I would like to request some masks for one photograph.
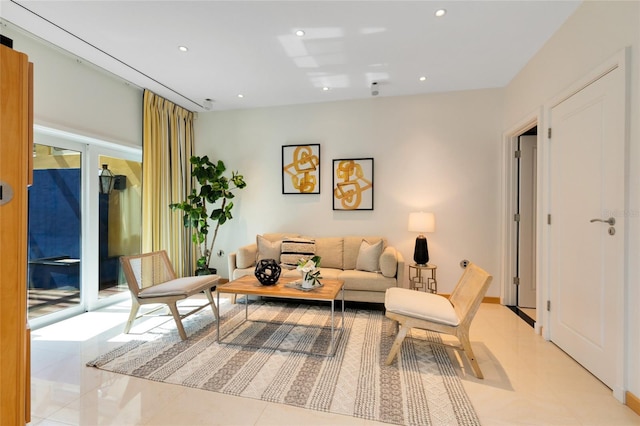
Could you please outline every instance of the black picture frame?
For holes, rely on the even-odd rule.
[[[333,159],[333,177],[332,182],[333,194],[332,198],[333,202],[333,210],[374,210],[374,158],[352,158],[350,159]]]
[[[301,145],[282,145],[282,194],[320,194],[320,144],[305,144]]]

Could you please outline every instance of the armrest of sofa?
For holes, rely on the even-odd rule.
[[[393,247],[387,245],[380,257],[380,265],[381,273],[386,277],[391,278],[395,276],[398,286],[401,286],[404,279],[404,259],[401,253]]]
[[[234,271],[237,269],[245,269],[250,267],[255,266],[256,262],[257,254],[257,245],[254,243],[239,248],[236,252],[230,253],[228,256],[228,264],[230,279],[233,279],[234,275]]]

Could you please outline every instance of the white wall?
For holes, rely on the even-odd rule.
[[[505,99],[504,129],[511,128],[528,114],[539,109],[546,102],[566,89],[617,52],[630,46],[630,118],[628,160],[628,192],[625,215],[616,219],[626,221],[627,239],[628,244],[626,289],[627,313],[626,322],[627,390],[640,397],[640,312],[637,308],[640,304],[640,127],[639,63],[640,43],[640,3],[636,1],[586,1],[536,55],[506,88]]]
[[[29,59],[34,65],[34,123],[115,143],[138,146],[142,146],[142,90],[129,85],[123,80],[75,57],[62,50],[36,38],[9,24],[2,27],[2,34],[14,40],[13,48],[28,55]]]
[[[497,276],[487,295],[499,296],[499,235],[498,226],[502,90],[493,89],[430,95],[385,98],[238,111],[201,113],[196,121],[196,153],[225,161],[227,167],[245,174],[248,187],[236,194],[234,220],[222,226],[215,250],[222,249],[227,253],[253,241],[258,233],[284,231],[299,232],[314,236],[349,235],[382,235],[402,253],[407,263],[412,262],[415,235],[407,231],[408,214],[413,211],[433,211],[436,216],[436,233],[427,235],[431,261],[438,265],[439,292],[451,292],[461,272],[459,261],[465,258],[478,263]],[[374,157],[374,211],[332,211],[332,159]],[[281,145],[319,143],[321,147],[321,193],[317,195],[283,195],[281,188]],[[211,261],[222,275],[227,276],[226,256]]]

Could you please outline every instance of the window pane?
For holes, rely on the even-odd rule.
[[[34,318],[80,304],[81,230],[81,152],[38,144],[34,144],[34,169],[33,184],[29,189],[28,257],[29,319]]]

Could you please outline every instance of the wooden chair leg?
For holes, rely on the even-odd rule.
[[[140,308],[140,305],[135,298],[132,298],[132,302],[130,314],[127,323],[126,323],[124,332],[125,334],[129,333],[135,319],[136,319],[138,312]]]
[[[475,376],[479,379],[483,379],[483,375],[471,346],[469,338],[468,333],[464,332],[460,332],[458,336],[462,347],[467,358],[474,372]]]
[[[398,352],[406,335],[408,331],[411,327],[406,326],[403,323],[392,346],[388,356],[385,363],[386,365],[390,365]]]
[[[219,320],[219,311],[217,305],[215,304],[213,294],[210,289],[205,289],[204,292],[208,299],[216,320]]]
[[[389,329],[389,333],[388,335],[390,336],[398,333],[399,329],[399,322],[395,320],[392,320],[392,325]]]
[[[169,307],[179,332],[179,334],[182,340],[186,340],[187,336],[182,323],[181,320],[180,314],[177,307],[175,300],[174,302],[168,303],[167,304]]]

